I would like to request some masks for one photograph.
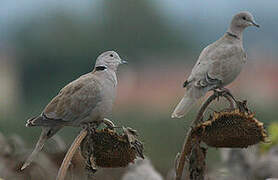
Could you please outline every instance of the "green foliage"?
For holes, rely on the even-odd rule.
[[[266,152],[272,147],[278,144],[278,124],[276,121],[275,123],[271,123],[269,127],[268,128],[268,132],[267,130],[269,137],[270,143],[264,143],[260,144],[260,150],[262,153]]]

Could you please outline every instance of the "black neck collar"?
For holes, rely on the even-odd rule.
[[[240,39],[238,36],[230,32],[225,32],[230,36],[234,38],[239,39]]]
[[[102,71],[108,68],[104,66],[98,66],[94,68],[96,69],[94,70],[98,71]]]

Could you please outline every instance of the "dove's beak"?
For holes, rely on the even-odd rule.
[[[250,21],[252,25],[259,28],[261,26],[255,22],[256,21]]]
[[[127,64],[128,62],[124,60],[121,59],[121,64]]]

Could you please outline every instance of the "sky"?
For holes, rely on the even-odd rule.
[[[206,18],[213,18],[220,19],[230,17],[229,14],[234,14],[239,11],[243,10],[247,10],[255,14],[273,14],[277,12],[278,6],[278,0],[269,0],[265,1],[259,0],[244,0],[246,1],[238,0],[229,1],[217,0],[192,0],[188,1],[184,0],[151,0],[155,6],[163,8],[165,13],[172,14],[174,18],[182,16],[186,17],[187,16],[197,18],[202,21],[209,20]],[[54,0],[23,0],[19,1],[15,0],[2,0],[0,8],[0,15],[2,20],[7,21],[12,20],[9,18],[16,18],[30,15],[31,14],[38,10],[43,10],[49,8],[66,8],[73,11],[78,12],[84,12],[93,6],[99,4],[103,0],[96,0],[92,1],[88,0],[79,1],[71,0],[62,0],[58,1]],[[130,0],[131,3],[134,0]]]
[[[187,24],[190,23],[191,31],[200,32],[198,38],[206,44],[215,40],[225,32],[233,15],[240,11],[245,10],[249,11],[254,15],[256,20],[261,26],[260,31],[249,28],[246,36],[248,47],[262,49],[265,54],[278,54],[278,37],[275,32],[278,32],[278,15],[277,17],[278,4],[278,0],[269,0],[265,1],[261,0],[234,0],[230,1],[216,0],[149,0],[152,4],[157,9],[160,14],[171,27],[183,31]],[[68,10],[76,16],[74,17],[86,18],[86,14],[88,11],[92,11],[92,7],[98,8],[98,7],[102,2],[102,0],[85,0],[81,1],[69,0],[19,0],[2,0],[0,8],[0,31],[1,32],[0,41],[4,36],[7,38],[12,30],[16,29],[16,26],[27,21],[33,16],[44,16],[44,12],[49,10],[58,9]],[[136,0],[130,0],[131,3]],[[257,44],[259,39],[260,44]]]
[[[247,10],[259,16],[261,14],[276,14],[278,7],[278,0],[269,0],[265,1],[259,0],[244,0],[246,1],[238,0],[229,1],[217,0],[192,0],[188,1],[184,0],[151,0],[153,5],[163,9],[163,13],[164,12],[173,16],[173,20],[178,20],[179,17],[193,17],[197,20],[202,22],[211,21],[210,18],[221,19],[230,18],[230,14],[234,14],[239,11],[243,10]],[[23,0],[19,1],[15,0],[1,0],[0,13],[1,21],[5,22],[13,20],[17,18],[24,18],[24,16],[28,16],[39,10],[39,11],[44,10],[50,8],[65,8],[72,11],[79,13],[85,12],[103,1],[101,0],[94,0],[93,2],[89,0],[78,1],[72,0],[62,0],[58,1],[54,0]],[[134,0],[130,0],[131,3]],[[277,19],[278,17],[274,17]]]

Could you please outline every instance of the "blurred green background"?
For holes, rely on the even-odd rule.
[[[0,10],[0,132],[6,135],[18,133],[31,147],[37,139],[40,129],[36,128],[29,129],[24,127],[26,119],[38,115],[55,94],[69,82],[92,70],[96,58],[102,51],[113,50],[118,52],[122,58],[129,61],[129,66],[121,66],[118,74],[119,82],[118,94],[114,110],[114,122],[119,125],[129,126],[138,130],[145,145],[145,153],[153,162],[156,168],[164,175],[173,167],[175,155],[181,148],[184,137],[191,120],[196,112],[196,107],[186,118],[179,120],[172,120],[169,115],[185,90],[180,88],[203,48],[220,37],[225,31],[233,15],[242,10],[247,10],[253,13],[257,22],[261,25],[261,29],[249,28],[244,32],[244,46],[248,55],[248,62],[240,76],[230,87],[236,96],[242,99],[248,99],[251,109],[255,111],[258,119],[268,124],[276,119],[277,115],[278,63],[278,18],[277,13],[278,1],[272,0],[267,1],[253,0],[242,1],[238,0],[230,1],[213,0],[209,1],[152,0],[90,1],[50,1],[12,1],[2,0]],[[65,128],[59,133],[69,145],[79,129]],[[217,165],[217,150],[211,149],[208,157],[210,165]]]

